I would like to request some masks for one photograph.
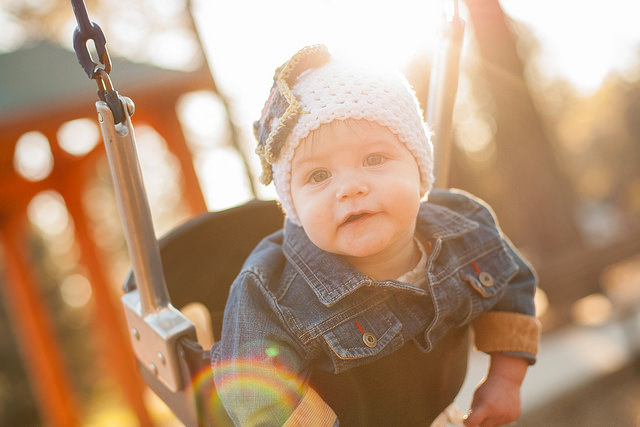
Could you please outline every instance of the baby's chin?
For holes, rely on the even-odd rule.
[[[366,260],[377,257],[384,256],[389,249],[393,246],[386,239],[374,238],[365,238],[367,237],[356,240],[358,241],[351,241],[346,245],[341,248],[340,254],[348,258]]]
[[[345,242],[335,243],[337,242],[328,242],[324,240],[314,240],[312,237],[311,240],[316,246],[325,251],[333,254],[343,256],[349,258],[366,258],[377,255],[384,249],[385,245],[378,242],[372,242],[371,239],[356,239]]]

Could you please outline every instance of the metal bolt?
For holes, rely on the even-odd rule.
[[[137,340],[140,340],[140,335],[137,329],[136,328],[132,328],[131,332],[132,332],[133,337]]]
[[[155,364],[154,363],[150,363],[149,366],[149,368],[153,375],[157,375],[158,374],[158,370]]]
[[[127,97],[122,97],[124,101],[127,111],[129,116],[133,116],[133,115],[135,112],[135,105],[131,98]]]
[[[162,364],[163,365],[167,364],[166,363],[166,360],[161,352],[158,352],[157,355],[158,358]]]

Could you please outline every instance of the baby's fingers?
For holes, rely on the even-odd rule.
[[[464,427],[473,427],[480,426],[483,421],[487,418],[488,414],[488,409],[485,405],[479,404],[481,405],[474,406],[470,412],[465,416],[464,421]]]

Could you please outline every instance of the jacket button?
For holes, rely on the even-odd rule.
[[[363,341],[366,346],[370,348],[374,348],[377,344],[378,340],[377,339],[373,334],[369,332],[365,332],[362,337],[363,337]]]
[[[479,275],[479,279],[482,285],[487,286],[485,287],[490,287],[494,285],[494,280],[491,274],[490,274],[486,272],[481,272]]]

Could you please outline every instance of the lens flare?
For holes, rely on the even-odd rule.
[[[201,405],[206,406],[207,417],[219,422],[228,417],[222,401],[234,408],[234,411],[241,411],[245,408],[254,412],[249,417],[286,420],[301,400],[304,381],[297,373],[296,369],[299,365],[298,358],[284,347],[270,341],[251,342],[240,348],[240,354],[245,355],[243,359],[220,360],[210,369],[205,369],[196,376],[193,382],[193,387]],[[251,419],[251,424],[260,424],[260,419]]]

